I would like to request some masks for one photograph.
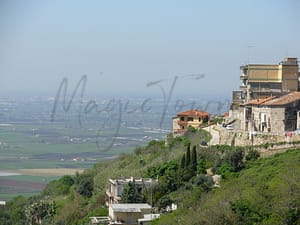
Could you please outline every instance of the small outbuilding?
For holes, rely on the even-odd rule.
[[[111,222],[110,224],[114,225],[118,224],[127,225],[138,225],[138,220],[146,217],[144,216],[152,213],[151,212],[152,207],[148,204],[144,204],[128,203],[126,204],[111,204],[109,207],[109,215]]]

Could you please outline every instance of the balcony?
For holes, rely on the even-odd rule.
[[[240,90],[245,91],[247,90],[247,85],[241,85],[240,88]]]
[[[187,125],[189,123],[186,121],[178,121],[178,125]]]
[[[248,79],[248,75],[244,74],[243,73],[240,77],[241,80],[247,80]]]

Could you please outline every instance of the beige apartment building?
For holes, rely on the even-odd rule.
[[[281,63],[272,65],[268,64],[252,64],[241,66],[242,75],[240,77],[242,84],[239,91],[234,91],[230,113],[230,119],[236,123],[238,128],[243,131],[271,132],[272,133],[282,134],[286,131],[294,131],[300,128],[299,115],[300,117],[300,101],[299,82],[299,76],[300,76],[297,58],[285,58]]]
[[[231,109],[237,109],[241,103],[242,104],[246,103],[254,99],[259,99],[271,96],[281,96],[286,94],[290,92],[299,91],[299,68],[297,58],[292,58],[288,57],[278,64],[253,64],[243,65],[240,67],[241,71],[241,75],[240,77],[241,83],[240,90],[236,91],[233,91],[233,100],[232,104]]]

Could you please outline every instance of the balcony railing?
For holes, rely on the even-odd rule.
[[[241,81],[242,80],[248,79],[248,75],[242,74],[240,77]]]

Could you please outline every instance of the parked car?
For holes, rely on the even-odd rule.
[[[232,125],[228,125],[227,124],[226,129],[231,130],[233,130],[233,126]]]
[[[200,145],[203,146],[208,146],[207,142],[206,141],[202,141]]]

